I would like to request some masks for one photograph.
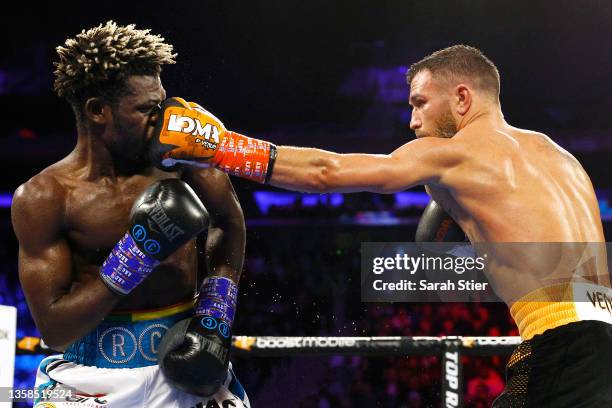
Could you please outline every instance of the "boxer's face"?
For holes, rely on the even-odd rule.
[[[120,98],[118,103],[112,107],[112,121],[107,139],[110,145],[111,150],[119,156],[128,159],[136,159],[143,156],[147,143],[153,135],[154,125],[157,116],[156,111],[157,106],[166,98],[166,93],[161,83],[159,76],[152,76],[136,75],[129,77],[126,81],[130,93]]]
[[[417,138],[424,137],[432,137],[449,138],[455,135],[458,131],[456,123],[451,111],[451,94],[448,85],[441,81],[434,79],[429,70],[424,70],[415,75],[410,85],[410,104],[413,108],[410,124],[410,128],[414,131]]]

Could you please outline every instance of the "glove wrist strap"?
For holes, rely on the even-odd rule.
[[[231,175],[251,180],[260,183],[264,183],[271,172],[274,161],[276,157],[276,147],[269,142],[253,138],[230,131],[226,131],[224,136],[220,143],[212,161],[217,168]]]
[[[210,316],[223,322],[229,326],[233,324],[237,302],[238,288],[236,284],[230,279],[223,277],[210,277],[205,279],[201,287],[194,314],[197,316]]]
[[[121,295],[127,295],[147,277],[160,262],[147,255],[139,249],[130,233],[126,233],[120,241],[115,246],[104,262],[100,270],[100,275],[104,283],[114,292]]]

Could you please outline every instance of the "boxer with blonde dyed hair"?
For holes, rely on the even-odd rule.
[[[41,397],[45,389],[67,388],[63,400],[50,404],[59,408],[81,402],[117,407],[220,406],[249,407],[249,400],[229,365],[231,326],[236,311],[237,289],[244,257],[245,235],[244,217],[229,178],[221,171],[186,168],[167,173],[153,168],[146,159],[146,147],[152,137],[160,102],[167,97],[160,78],[162,66],[176,62],[172,47],[163,38],[131,25],[122,26],[110,21],[69,38],[57,51],[55,92],[69,102],[76,116],[77,143],[71,154],[40,172],[17,189],[12,206],[12,221],[19,243],[19,276],[32,316],[48,347],[64,353],[45,358],[39,367],[36,385]],[[161,359],[169,368],[165,374],[157,363],[162,344],[167,344]],[[166,376],[178,372],[189,377]]]

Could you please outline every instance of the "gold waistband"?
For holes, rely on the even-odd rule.
[[[548,286],[534,291],[524,296],[512,305],[510,312],[518,327],[522,338],[528,340],[551,329],[571,323],[581,321],[600,321],[612,325],[612,288],[589,282],[572,280],[566,283]]]
[[[551,329],[580,320],[575,305],[573,297],[573,292],[571,283],[564,283],[539,289],[529,293],[521,298],[512,305],[510,312],[518,327],[520,335],[524,340],[528,340],[545,331]]]
[[[119,311],[115,311],[105,317],[105,320],[110,321],[142,321],[162,318],[188,311],[194,307],[195,300],[188,301],[153,309],[139,310]]]

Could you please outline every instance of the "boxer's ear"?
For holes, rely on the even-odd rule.
[[[466,114],[469,110],[471,106],[472,100],[472,91],[466,84],[460,84],[455,87],[454,95],[456,102],[456,112],[462,116]]]
[[[106,124],[108,120],[108,116],[110,113],[110,108],[108,104],[104,102],[102,98],[98,97],[91,97],[86,100],[84,104],[84,113],[88,120],[96,124],[101,125]]]

